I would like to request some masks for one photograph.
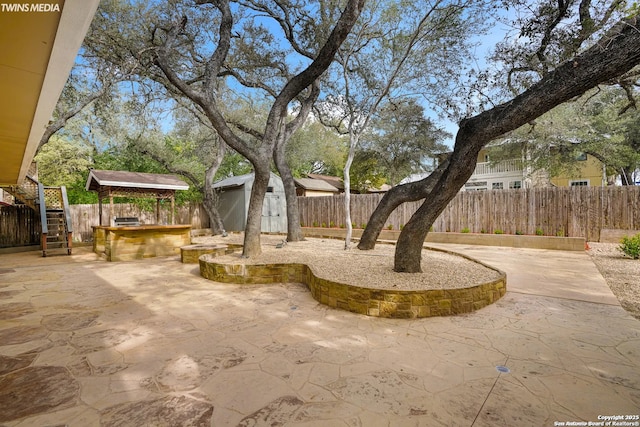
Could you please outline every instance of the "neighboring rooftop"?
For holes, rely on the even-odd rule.
[[[303,178],[295,178],[294,180],[296,184],[306,190],[320,191],[333,192],[339,192],[339,189],[332,185],[326,181],[321,179]]]
[[[341,191],[344,191],[344,186],[342,178],[338,177],[318,174],[307,174],[307,177],[311,179],[318,180],[322,180],[328,183],[334,187]]]

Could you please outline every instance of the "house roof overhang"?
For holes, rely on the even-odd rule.
[[[100,0],[49,0],[45,3],[38,1],[5,2],[0,5],[0,91],[4,100],[0,105],[0,157],[2,164],[0,168],[0,185],[18,184],[25,178],[45,129],[48,124],[78,52],[98,6]]]

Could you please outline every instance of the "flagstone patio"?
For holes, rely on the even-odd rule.
[[[0,426],[8,426],[268,426],[553,426],[555,422],[599,421],[599,416],[637,415],[640,407],[640,323],[622,309],[586,253],[504,248],[446,245],[506,271],[509,284],[507,294],[497,302],[476,312],[459,316],[418,319],[384,319],[350,313],[319,304],[302,284],[241,285],[223,284],[201,278],[197,264],[182,264],[178,256],[126,262],[104,262],[84,247],[71,256],[41,258],[37,252],[0,255]]]

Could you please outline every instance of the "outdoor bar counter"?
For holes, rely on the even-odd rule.
[[[181,246],[191,245],[191,225],[142,225],[138,226],[93,226],[93,249],[96,254],[105,254],[108,261],[125,261],[153,257],[179,255]]]

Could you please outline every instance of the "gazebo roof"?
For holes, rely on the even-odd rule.
[[[91,191],[100,191],[103,187],[119,188],[134,191],[153,193],[160,191],[173,190],[189,190],[189,185],[174,175],[136,172],[101,170],[91,170],[86,183],[86,190]]]

